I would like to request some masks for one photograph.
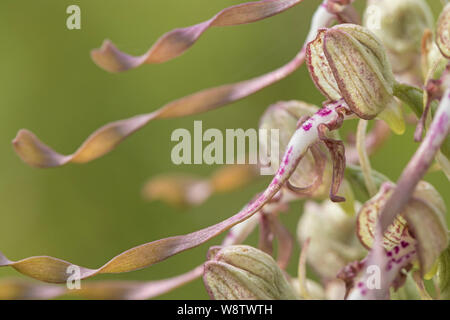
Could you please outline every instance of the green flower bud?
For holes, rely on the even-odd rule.
[[[441,52],[446,58],[450,59],[450,2],[444,8],[441,14],[437,25],[436,36],[436,42]]]
[[[400,72],[416,65],[417,60],[420,56],[421,40],[425,29],[429,29],[433,28],[433,18],[432,13],[425,0],[377,0],[370,1],[364,15],[364,25],[379,38],[387,50],[391,62],[395,72]]]
[[[358,25],[342,24],[329,29],[324,29],[319,32],[316,39],[309,43],[307,50],[308,67],[313,80],[318,88],[330,99],[335,101],[343,97],[351,110],[361,118],[366,119],[373,119],[384,110],[395,103],[393,96],[394,77],[383,46],[376,36],[367,29]]]
[[[211,248],[208,255],[209,259],[204,266],[204,274],[203,278],[205,286],[211,298],[221,300],[239,300],[243,299],[266,300],[292,300],[297,299],[293,289],[277,264],[271,256],[255,248],[244,245],[231,246]]]
[[[360,259],[364,256],[364,250],[358,242],[356,235],[356,220],[355,216],[352,217],[345,213],[339,205],[326,199],[321,205],[311,201],[306,203],[302,216],[298,223],[297,232],[298,239],[301,245],[310,239],[309,247],[307,251],[307,262],[322,279],[327,280],[334,279],[340,270],[350,262]]]

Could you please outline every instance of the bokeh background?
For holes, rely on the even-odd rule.
[[[177,27],[188,26],[207,19],[223,8],[242,2],[237,0],[55,0],[1,0],[0,8],[0,251],[13,260],[35,255],[51,255],[88,267],[97,268],[119,253],[134,246],[164,237],[186,233],[214,224],[235,213],[256,193],[262,190],[268,180],[267,176],[244,188],[228,194],[216,195],[200,207],[180,211],[159,202],[148,203],[141,198],[140,190],[147,179],[159,173],[184,172],[206,175],[218,167],[203,165],[173,165],[170,159],[170,152],[175,143],[170,141],[171,132],[177,128],[193,129],[193,120],[203,120],[203,128],[256,128],[260,116],[268,105],[280,100],[299,99],[320,105],[323,98],[313,85],[304,66],[290,77],[246,99],[208,113],[179,119],[157,121],[140,131],[107,156],[84,165],[70,165],[55,169],[36,169],[23,164],[13,151],[10,143],[20,128],[30,129],[59,152],[70,153],[94,130],[108,122],[151,111],[172,100],[204,88],[242,80],[265,73],[286,63],[298,52],[308,31],[310,18],[320,0],[308,0],[283,14],[249,25],[212,29],[206,32],[195,46],[181,57],[161,65],[149,65],[121,74],[110,74],[98,68],[90,59],[89,50],[99,47],[105,38],[113,40],[121,50],[134,54],[142,54],[163,33]],[[118,275],[101,275],[92,280],[114,279],[149,280],[173,276],[191,269],[203,261],[208,247],[220,243],[221,237],[144,270]],[[417,147],[412,138],[413,128],[409,126],[405,135],[392,137],[372,159],[374,168],[396,181],[405,165]],[[159,298],[170,299],[200,299],[207,298],[201,279]],[[66,30],[66,7],[75,3],[81,7],[82,30]],[[448,182],[442,173],[431,173],[425,178],[437,187],[450,208]],[[283,219],[293,233],[302,208],[301,203],[295,203]],[[9,268],[0,268],[0,278],[22,276]],[[289,270],[295,273],[298,256],[298,245]],[[439,1],[429,0],[435,15],[440,7]],[[342,134],[354,130],[356,122],[346,124]],[[250,237],[249,244],[256,244],[256,234]],[[365,1],[357,1],[361,9]]]

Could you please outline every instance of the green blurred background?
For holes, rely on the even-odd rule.
[[[194,47],[181,57],[161,65],[149,65],[121,74],[110,74],[98,68],[90,59],[89,50],[99,47],[105,38],[111,39],[126,53],[141,54],[163,33],[177,27],[188,26],[207,19],[223,8],[242,2],[237,0],[62,0],[1,0],[0,5],[0,168],[0,250],[12,260],[35,255],[50,255],[92,268],[100,266],[117,254],[136,245],[172,235],[183,234],[214,224],[235,213],[268,182],[268,176],[236,192],[214,196],[201,207],[180,211],[159,202],[147,203],[140,197],[140,189],[149,177],[166,172],[187,172],[206,175],[218,167],[205,165],[175,166],[169,158],[174,143],[170,141],[171,132],[177,128],[193,129],[193,120],[203,120],[203,128],[255,128],[261,115],[267,106],[279,100],[299,99],[318,104],[324,100],[312,83],[304,66],[292,76],[244,100],[208,113],[181,119],[157,121],[135,134],[112,153],[89,164],[42,170],[26,166],[13,152],[11,141],[20,128],[31,129],[45,142],[60,152],[71,153],[90,133],[107,122],[154,110],[167,102],[204,88],[242,80],[265,73],[286,63],[298,52],[307,33],[311,16],[320,0],[309,0],[282,14],[253,24],[208,30]],[[120,275],[101,275],[90,281],[108,279],[151,280],[172,276],[189,270],[204,261],[207,248],[222,241],[220,237],[198,248],[185,252],[144,270]],[[413,128],[409,126],[405,135],[393,137],[373,158],[373,167],[396,181],[403,168],[417,147],[412,138]],[[187,299],[208,298],[201,281],[196,281],[161,297],[167,299]],[[66,7],[75,3],[81,7],[82,30],[66,29]],[[431,173],[425,178],[437,187],[450,207],[448,182],[442,173]],[[293,233],[301,211],[301,203],[295,203],[283,219]],[[0,277],[22,277],[19,273],[9,268],[0,268]],[[295,273],[299,251],[297,247],[289,270]],[[429,0],[436,15],[440,7],[439,1]],[[346,125],[343,135],[356,127],[354,122]],[[255,245],[257,237],[254,233],[248,242]],[[365,2],[357,1],[360,9]]]

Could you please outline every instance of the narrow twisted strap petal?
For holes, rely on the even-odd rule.
[[[342,107],[342,103],[333,103],[326,108],[329,112],[325,113],[323,108],[308,120],[309,126],[299,128],[291,138],[277,172],[270,184],[263,193],[237,214],[217,224],[186,235],[170,237],[141,245],[128,250],[120,254],[98,269],[79,267],[79,278],[84,279],[100,273],[117,273],[133,271],[147,267],[188,249],[198,246],[232,227],[248,219],[257,212],[274,197],[295,170],[299,162],[312,144],[316,143],[318,138],[318,125],[325,123],[335,123],[341,116],[340,110]],[[56,258],[44,256],[32,257],[13,262],[0,253],[0,266],[10,266],[26,275],[42,281],[57,283],[64,282],[72,276],[68,273],[68,269],[73,264]]]
[[[91,52],[91,56],[94,62],[100,67],[110,72],[120,72],[135,68],[143,64],[149,64],[162,63],[175,58],[182,54],[191,47],[208,28],[215,26],[228,26],[244,24],[258,21],[272,16],[282,12],[300,3],[303,0],[262,0],[258,1],[237,5],[224,9],[209,20],[190,27],[175,29],[163,35],[151,48],[148,52],[141,56],[132,56],[124,53],[119,50],[108,40],[105,41],[100,49],[96,49]]]
[[[18,279],[6,279],[0,280],[0,300],[46,299],[50,299],[65,295],[76,295],[88,299],[100,299],[104,300],[119,299],[126,299],[137,300],[153,298],[171,291],[197,279],[203,274],[203,263],[195,268],[187,272],[180,275],[160,280],[144,282],[132,281],[105,281],[83,282],[78,289],[69,289],[65,286],[44,284]],[[256,227],[258,215],[254,216],[230,230],[222,245],[232,245],[241,243],[252,231]],[[0,263],[6,263],[4,256],[0,256]]]
[[[168,292],[196,279],[202,275],[203,271],[203,264],[194,269],[181,275],[161,280],[145,282],[131,281],[101,281],[83,282],[79,289],[69,289],[65,286],[59,285],[51,285],[17,279],[8,279],[0,281],[0,300],[47,299],[51,299],[66,295],[73,295],[88,299],[103,300],[116,300],[121,299],[140,300],[153,298]]]
[[[185,235],[167,238],[155,241],[132,248],[118,255],[101,267],[97,269],[92,269],[80,267],[80,279],[85,279],[93,276],[97,274],[112,273],[119,273],[133,271],[147,267],[178,253],[197,246],[220,234],[234,225],[245,220],[258,211],[266,201],[267,196],[271,195],[272,191],[258,201],[251,205],[234,216],[222,222],[204,229]],[[72,274],[68,270],[74,264],[53,257],[43,256],[38,256],[26,258],[18,261],[11,261],[0,253],[0,266],[10,266],[23,274],[41,281],[53,283],[62,283],[67,281]]]
[[[38,139],[34,133],[24,129],[20,130],[13,142],[14,149],[24,162],[35,167],[45,168],[61,166],[70,162],[77,163],[86,163],[102,156],[110,152],[127,137],[147,124],[154,119],[183,117],[211,110],[246,97],[286,77],[300,67],[304,60],[304,50],[302,50],[289,63],[267,74],[249,80],[208,89],[193,94],[174,101],[153,112],[110,123],[98,129],[71,155],[63,155],[53,150]]]
[[[118,255],[98,269],[92,269],[80,267],[80,279],[88,278],[97,274],[108,273],[119,273],[132,271],[144,268],[161,261],[169,257],[178,253],[197,246],[207,241],[225,231],[235,225],[249,218],[261,208],[281,187],[281,182],[275,184],[271,184],[267,190],[255,201],[237,214],[215,225],[186,235],[176,236],[155,241],[132,248]],[[22,273],[38,280],[53,283],[62,283],[68,280],[72,273],[68,272],[73,264],[56,258],[45,256],[38,256],[27,258],[17,261],[12,261],[8,259],[0,252],[0,266],[10,266]]]
[[[98,269],[79,267],[79,278],[84,279],[102,273],[119,273],[132,271],[144,268],[168,258],[178,253],[200,245],[232,227],[248,219],[262,208],[280,189],[296,168],[300,160],[311,145],[317,141],[318,135],[316,130],[318,125],[323,122],[333,122],[339,116],[338,112],[331,112],[320,119],[310,119],[312,131],[297,130],[292,137],[277,173],[270,184],[262,194],[237,214],[219,223],[201,230],[185,235],[171,237],[144,244],[125,251],[114,258]],[[59,283],[67,281],[71,276],[67,269],[73,264],[62,260],[46,256],[32,257],[13,262],[0,253],[0,266],[9,266],[26,275],[45,282]]]

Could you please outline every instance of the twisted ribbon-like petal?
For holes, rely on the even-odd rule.
[[[179,56],[189,49],[200,37],[205,31],[211,27],[230,26],[251,23],[264,19],[283,12],[300,3],[303,0],[260,0],[262,1],[251,2],[233,6],[225,9],[221,11],[209,20],[190,27],[175,29],[165,34],[144,54],[140,56],[132,56],[122,52],[115,47],[109,40],[105,41],[100,49],[96,49],[91,52],[91,56],[94,62],[100,67],[109,72],[121,72],[141,66],[143,64],[151,64],[162,63],[175,58]]]
[[[249,96],[283,79],[299,68],[305,59],[305,47],[311,37],[315,36],[317,29],[329,26],[333,21],[335,15],[330,13],[320,5],[311,23],[311,29],[303,48],[292,60],[285,65],[273,71],[258,77],[237,83],[224,85],[204,90],[171,102],[153,112],[110,123],[100,128],[88,137],[85,141],[73,154],[63,155],[53,150],[38,139],[34,133],[24,129],[20,130],[13,142],[13,147],[22,160],[31,166],[45,168],[62,166],[70,162],[77,163],[86,163],[98,158],[110,152],[127,137],[147,124],[154,119],[174,118],[197,114],[218,108],[222,106]],[[266,8],[287,8],[302,0],[266,0],[241,6],[247,10],[253,6]],[[231,13],[223,13],[224,17]],[[268,12],[262,10],[268,16]],[[228,12],[237,12],[232,10]]]
[[[268,187],[260,196],[237,214],[219,223],[201,230],[185,235],[171,237],[144,244],[125,251],[114,258],[98,269],[79,267],[81,280],[99,274],[128,272],[144,268],[168,258],[176,254],[200,245],[227,230],[233,226],[246,220],[260,210],[281,188],[297,167],[298,163],[311,145],[317,142],[319,135],[319,126],[323,124],[334,123],[342,117],[342,108],[347,106],[342,102],[337,102],[326,106],[327,113],[322,109],[309,119],[307,127],[303,126],[298,129],[291,138],[277,173]],[[73,265],[69,262],[46,256],[36,256],[17,261],[12,261],[0,253],[0,266],[9,266],[26,275],[45,282],[58,283],[67,281],[71,274],[66,271]]]
[[[296,57],[287,64],[267,74],[245,81],[204,90],[171,102],[153,112],[110,123],[98,129],[71,155],[63,155],[53,150],[38,139],[34,133],[24,129],[20,130],[13,142],[14,149],[24,162],[35,167],[45,168],[62,166],[70,162],[77,163],[86,163],[103,156],[111,151],[126,138],[133,133],[146,125],[151,121],[156,119],[175,118],[192,115],[215,109],[227,104],[244,98],[284,78],[297,69],[304,61],[304,50],[301,50]]]

